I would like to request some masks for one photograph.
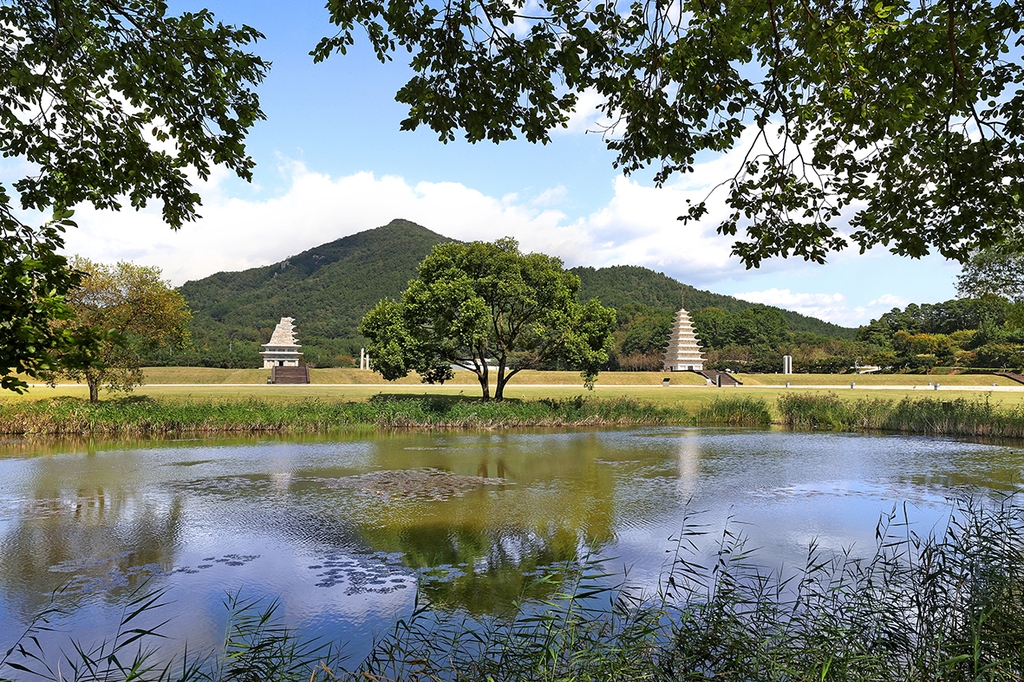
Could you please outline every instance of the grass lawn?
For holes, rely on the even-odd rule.
[[[933,375],[911,374],[793,374],[789,375],[777,374],[736,374],[737,378],[745,385],[754,386],[784,386],[787,381],[793,386],[821,385],[849,387],[850,383],[854,382],[859,386],[909,386],[926,387],[930,384],[938,383],[944,386],[972,386],[987,387],[992,385],[1001,386],[1016,386],[1024,389],[1024,385],[1003,377],[985,374]]]
[[[787,381],[793,386],[825,386],[848,387],[852,381],[859,386],[911,386],[926,387],[931,383],[939,383],[943,386],[970,386],[987,387],[992,385],[1024,388],[1024,385],[1005,378],[991,375],[945,375],[887,374],[840,375],[828,374],[736,374],[737,378],[746,386],[784,386]],[[265,385],[271,371],[264,369],[227,369],[196,367],[156,367],[144,369],[147,385],[180,384],[242,384]],[[667,373],[663,372],[605,372],[598,375],[597,386],[661,386],[663,378],[669,378],[672,386],[703,386],[706,379],[692,372]],[[423,386],[416,374],[392,383],[371,371],[348,368],[311,369],[312,385],[337,384],[373,385],[377,384]],[[563,385],[581,388],[581,378],[577,372],[539,371],[528,370],[519,373],[511,380],[510,385]],[[459,371],[445,386],[479,387],[475,375],[469,372]]]
[[[265,369],[238,369],[234,370],[196,367],[156,367],[144,369],[147,384],[265,384],[271,372]],[[705,379],[693,373],[627,372],[606,372],[599,375],[597,383],[601,385],[660,385],[666,376],[670,378],[673,385],[705,385]],[[311,384],[389,384],[380,375],[370,371],[348,368],[311,369]],[[566,371],[545,371],[525,370],[513,377],[510,384],[572,385],[581,386],[582,382],[579,373]],[[445,385],[479,386],[475,374],[465,371],[460,371]],[[419,377],[415,374],[394,382],[394,384],[422,386]]]
[[[812,395],[834,394],[845,400],[876,399],[896,401],[905,398],[946,398],[989,399],[993,404],[1008,407],[1024,404],[1024,386],[1018,391],[960,390],[936,391],[923,388],[881,390],[861,387],[858,381],[858,388],[852,389],[838,385],[834,388],[786,388],[782,386],[744,386],[719,389],[705,386],[615,385],[598,384],[591,393],[579,385],[509,385],[506,389],[506,399],[535,400],[543,398],[563,398],[581,395],[602,398],[614,398],[626,396],[659,405],[673,405],[692,411],[716,398],[745,396],[762,399],[773,405],[780,395],[797,391]],[[297,385],[275,386],[256,384],[249,386],[220,385],[211,383],[203,385],[148,384],[137,388],[134,394],[169,400],[217,400],[253,397],[289,401],[316,398],[328,400],[362,401],[376,395],[460,395],[476,397],[480,394],[478,385],[433,385],[401,383],[385,385]],[[25,394],[3,396],[0,400],[31,400],[62,396],[87,397],[86,386],[58,386],[57,388],[35,387]],[[109,395],[101,391],[101,399]]]

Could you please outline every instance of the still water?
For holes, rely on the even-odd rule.
[[[870,555],[879,516],[906,502],[919,533],[944,522],[950,495],[1008,490],[1024,475],[1024,448],[932,438],[716,429],[646,428],[627,430],[363,435],[124,442],[0,442],[0,652],[7,649],[34,615],[53,601],[67,613],[54,621],[60,631],[47,637],[92,639],[111,634],[130,592],[141,585],[166,589],[165,635],[203,647],[222,640],[225,594],[279,599],[284,620],[304,633],[346,642],[346,651],[357,657],[396,619],[409,614],[416,594],[440,608],[461,609],[473,615],[502,613],[548,566],[588,556],[606,558],[608,568],[627,569],[631,585],[656,586],[686,517],[708,529],[707,551],[725,527],[744,532],[760,561],[771,568],[802,563],[808,544]]]

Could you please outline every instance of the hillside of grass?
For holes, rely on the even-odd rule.
[[[737,313],[750,308],[767,308],[780,311],[786,319],[789,331],[811,333],[832,338],[854,339],[857,329],[843,327],[792,311],[748,302],[729,296],[695,288],[663,274],[644,267],[627,265],[601,268],[579,267],[571,269],[581,280],[580,297],[584,300],[596,297],[605,305],[619,309],[630,304],[637,304],[659,309],[677,311],[681,296],[685,296],[685,306],[691,312],[711,307],[717,307],[729,313]]]

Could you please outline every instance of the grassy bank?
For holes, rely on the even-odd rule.
[[[47,625],[45,616],[0,658],[0,675],[49,679],[223,681],[373,680],[377,681],[608,680],[775,680],[948,682],[1021,679],[1024,669],[1024,542],[1022,508],[1011,498],[997,503],[962,500],[952,508],[948,527],[925,537],[909,531],[912,520],[894,513],[880,521],[874,553],[859,559],[810,547],[806,564],[796,571],[766,575],[757,555],[729,531],[706,562],[688,551],[689,542],[705,532],[704,526],[684,527],[674,559],[654,592],[611,586],[603,564],[584,559],[549,567],[537,580],[559,586],[561,591],[546,601],[523,600],[509,615],[478,618],[433,607],[421,594],[409,616],[401,618],[362,661],[348,662],[337,654],[344,646],[331,648],[300,637],[283,626],[275,609],[235,596],[225,600],[229,613],[222,647],[197,652],[132,622],[137,615],[160,607],[160,593],[140,594],[126,608],[122,626],[99,645],[47,650],[34,636]]]
[[[702,399],[658,402],[632,397],[566,396],[484,403],[463,395],[433,395],[377,394],[356,400],[328,399],[297,396],[290,399],[212,396],[202,398],[135,396],[92,403],[80,398],[62,397],[40,400],[17,400],[0,403],[0,435],[69,436],[96,435],[126,437],[151,434],[292,432],[313,433],[355,428],[495,429],[499,428],[669,425],[726,426],[765,426],[776,424],[797,429],[847,431],[868,430],[917,434],[1024,439],[1024,402],[996,403],[986,397],[960,398],[905,397],[897,400],[808,391],[779,393],[773,402],[767,396],[731,391],[720,394],[703,394]]]
[[[456,428],[469,429],[649,425],[688,422],[690,416],[681,410],[628,399],[585,399],[581,397],[530,401],[510,400],[486,403],[457,396],[378,396],[362,402],[329,401],[316,399],[278,401],[261,399],[185,401],[160,400],[141,396],[91,403],[80,399],[66,398],[0,404],[0,434],[61,435],[103,434],[128,436],[142,434],[224,432],[314,432],[348,428]]]
[[[935,398],[903,399],[898,401],[875,399],[844,400],[836,395],[809,395],[796,393],[780,396],[777,402],[779,420],[788,427],[806,429],[824,429],[840,431],[865,430],[920,434],[1024,439],[1024,406],[997,407],[988,400],[959,398],[947,400]]]

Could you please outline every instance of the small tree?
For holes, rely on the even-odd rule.
[[[425,383],[443,382],[453,376],[453,365],[475,372],[485,401],[490,399],[490,362],[498,363],[494,399],[501,401],[506,383],[521,370],[558,365],[580,370],[586,385],[591,387],[600,367],[607,362],[616,312],[592,300],[585,304],[578,302],[579,278],[563,269],[561,260],[544,254],[521,254],[516,241],[507,237],[494,243],[450,243],[437,246],[419,267],[418,277],[410,282],[399,301],[383,300],[364,318],[360,330],[370,341],[369,349],[375,369],[390,381],[403,377],[415,370]]]
[[[98,352],[83,366],[60,369],[60,375],[88,383],[90,402],[98,402],[98,388],[103,384],[111,390],[129,391],[142,382],[141,362],[146,354],[160,347],[183,345],[188,337],[186,326],[191,316],[183,296],[160,277],[160,268],[134,265],[123,261],[111,266],[76,257],[71,260],[72,267],[83,274],[81,287],[69,293],[67,299],[75,314],[74,325],[94,329],[100,338]]]

